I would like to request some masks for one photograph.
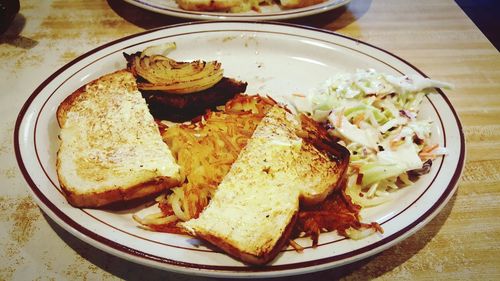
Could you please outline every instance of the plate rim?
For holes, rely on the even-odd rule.
[[[21,151],[20,130],[25,115],[35,99],[51,81],[72,66],[91,55],[118,43],[140,36],[158,31],[191,25],[202,25],[215,23],[230,24],[262,24],[262,22],[234,21],[209,21],[211,22],[185,23],[167,26],[144,31],[120,38],[99,46],[83,54],[61,67],[41,83],[32,93],[22,107],[16,120],[14,131],[14,148],[18,165],[30,188],[31,193],[41,208],[55,221],[63,228],[86,243],[105,251],[111,251],[116,256],[130,261],[157,268],[176,272],[207,276],[249,277],[283,276],[322,270],[333,267],[331,263],[341,260],[345,260],[343,256],[351,260],[345,263],[350,263],[382,251],[405,239],[417,231],[435,217],[446,204],[456,191],[458,181],[464,168],[465,158],[465,141],[464,134],[459,117],[451,103],[442,90],[436,90],[448,106],[454,118],[460,138],[460,155],[453,175],[438,199],[421,216],[393,234],[368,245],[342,255],[338,255],[335,259],[331,257],[295,263],[265,267],[247,267],[219,266],[191,264],[156,256],[133,249],[97,234],[77,223],[56,206],[44,195],[30,175],[22,159]],[[274,22],[268,22],[267,25],[279,26],[287,28],[296,28],[325,33],[331,36],[337,36],[381,51],[410,67],[421,75],[427,78],[427,75],[410,63],[396,55],[381,48],[351,37],[340,34],[327,30],[288,23]],[[298,267],[297,264],[305,265],[306,269]]]
[[[160,14],[181,18],[199,20],[230,21],[236,20],[253,21],[284,20],[293,19],[318,14],[332,10],[349,4],[352,0],[328,0],[325,2],[306,7],[288,10],[284,12],[279,12],[263,14],[254,14],[214,12],[203,12],[183,10],[179,8],[177,9],[170,9],[156,6],[144,0],[123,0],[123,1],[140,8]],[[327,3],[330,1],[334,1],[336,2]]]

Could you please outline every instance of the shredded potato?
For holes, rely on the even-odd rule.
[[[134,219],[144,227],[154,231],[173,233],[186,233],[183,229],[176,226],[179,221],[186,221],[192,218],[197,218],[208,204],[216,189],[247,142],[252,136],[255,129],[267,112],[276,102],[268,98],[257,96],[248,96],[240,95],[227,102],[222,111],[210,112],[188,124],[180,124],[168,127],[163,123],[159,123],[164,141],[168,144],[177,162],[181,167],[181,175],[185,182],[181,186],[171,189],[166,196],[160,196],[157,200],[162,213],[150,215],[142,219],[135,216]],[[323,202],[311,207],[301,207],[294,230],[294,237],[310,236],[315,247],[318,243],[318,237],[321,232],[336,231],[341,235],[348,237],[356,237],[367,231],[371,232],[382,231],[377,223],[365,224],[360,222],[359,213],[361,207],[352,203],[351,198],[344,192],[345,186],[333,193]],[[298,251],[302,252],[302,247],[291,239],[289,244]]]
[[[259,96],[251,96],[239,95],[225,104],[222,111],[209,112],[188,124],[180,124],[169,127],[164,125],[160,126],[162,133],[163,139],[169,146],[174,156],[181,168],[181,176],[184,182],[181,186],[171,189],[169,194],[159,200],[159,206],[163,214],[149,219],[135,219],[141,224],[153,230],[178,233],[183,231],[176,227],[177,221],[185,221],[198,216],[208,203],[220,183],[266,113],[275,103],[272,99]],[[171,215],[176,216],[175,220],[171,220]]]

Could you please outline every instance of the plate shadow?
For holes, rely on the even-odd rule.
[[[2,34],[0,34],[0,44],[6,44],[14,46],[23,49],[27,50],[31,49],[36,46],[39,42],[30,38],[21,35],[21,31],[22,32],[26,24],[26,19],[24,15],[19,12],[15,17],[10,25],[6,31]]]

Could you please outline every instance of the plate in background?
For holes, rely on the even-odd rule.
[[[241,13],[209,12],[205,12],[189,11],[179,8],[175,0],[124,0],[124,1],[141,8],[158,13],[177,17],[200,20],[242,20],[249,21],[272,20],[282,20],[295,18],[313,15],[328,11],[348,4],[352,0],[328,0],[322,3],[306,7],[294,9],[282,9],[277,5],[263,6],[261,12],[252,11]]]

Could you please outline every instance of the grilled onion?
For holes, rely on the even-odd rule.
[[[158,90],[173,94],[185,94],[197,92],[207,89],[219,82],[223,77],[223,70],[220,63],[216,61],[207,62],[199,60],[191,62],[179,62],[159,54],[154,54],[153,50],[145,51],[126,56],[128,63],[128,67],[134,75],[142,78],[144,80],[137,83],[140,90]],[[164,47],[157,47],[154,51],[162,50]],[[167,48],[173,48],[169,44]]]

